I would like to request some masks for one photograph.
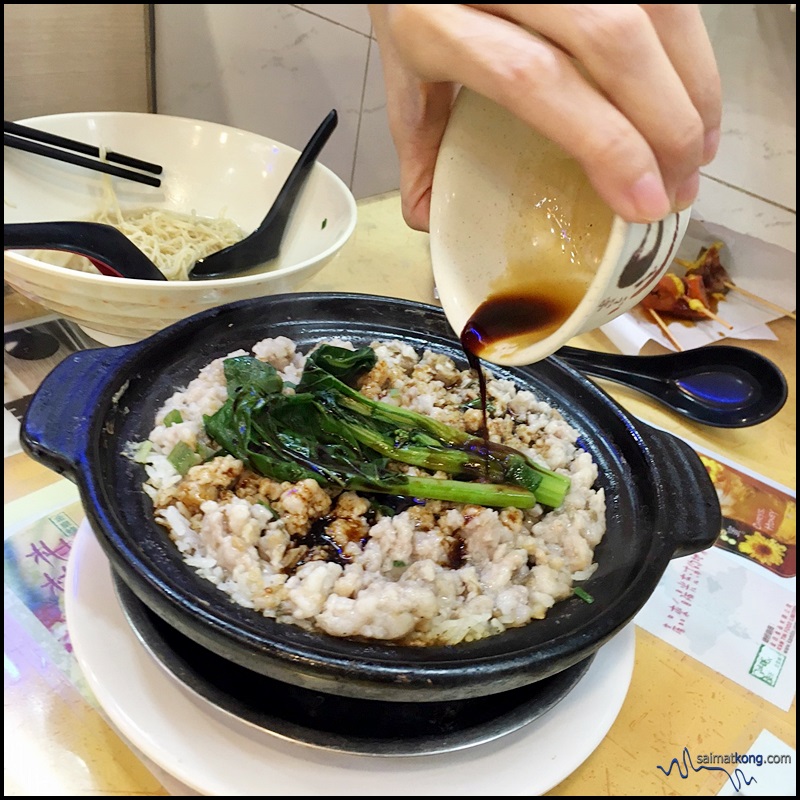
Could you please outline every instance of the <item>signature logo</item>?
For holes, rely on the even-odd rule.
[[[670,776],[674,767],[683,779],[688,778],[690,771],[699,772],[703,770],[724,772],[737,793],[743,788],[757,782],[756,777],[747,777],[739,767],[734,768],[732,772],[724,766],[703,764],[695,765],[687,746],[683,749],[681,761],[674,757],[666,768],[660,765],[656,765],[666,776]]]

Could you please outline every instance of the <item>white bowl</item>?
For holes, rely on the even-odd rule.
[[[431,211],[431,257],[436,286],[444,312],[457,334],[465,330],[479,346],[478,355],[501,365],[528,365],[548,356],[577,335],[599,327],[639,303],[668,269],[682,240],[690,215],[688,210],[649,224],[630,224],[618,216],[600,198],[577,161],[500,106],[464,88],[458,96],[441,145],[434,174]]]
[[[74,270],[37,260],[32,250],[4,250],[4,280],[22,295],[75,322],[101,343],[116,344],[140,340],[178,320],[222,303],[297,290],[336,256],[354,230],[358,212],[353,195],[338,176],[318,161],[311,170],[287,229],[279,256],[265,266],[228,279],[158,282],[119,278]],[[215,123],[166,115],[123,112],[90,112],[53,115],[21,120],[21,124],[163,165],[162,187],[154,188],[116,177],[111,179],[122,210],[151,206],[211,218],[226,216],[248,234],[260,224],[299,155],[299,150],[267,137]],[[8,147],[4,149],[4,223],[88,219],[99,210],[107,175]]]

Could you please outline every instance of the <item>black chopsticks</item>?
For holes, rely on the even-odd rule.
[[[4,145],[29,152],[151,186],[158,187],[162,184],[157,176],[164,170],[161,166],[129,156],[109,151],[102,155],[98,147],[57,135],[28,127],[11,121],[4,121]],[[133,168],[127,169],[117,164]]]

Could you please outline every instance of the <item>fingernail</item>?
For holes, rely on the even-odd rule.
[[[699,189],[700,175],[699,171],[697,171],[681,185],[676,192],[675,199],[676,210],[682,210],[689,207],[693,203],[697,196]]]
[[[671,205],[660,177],[652,172],[648,172],[641,176],[632,187],[631,195],[638,215],[643,221],[658,221],[667,216],[671,210]]]
[[[707,164],[712,161],[716,154],[720,143],[721,133],[719,128],[709,130],[705,135],[704,142],[703,163]]]

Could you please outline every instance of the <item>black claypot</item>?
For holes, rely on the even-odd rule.
[[[296,686],[341,696],[393,701],[457,700],[507,691],[542,680],[583,661],[627,625],[650,597],[671,559],[711,547],[719,533],[721,516],[716,492],[700,459],[687,444],[634,418],[592,382],[554,356],[525,368],[490,367],[496,376],[510,379],[555,407],[580,434],[580,442],[599,466],[598,484],[606,490],[607,533],[595,553],[599,568],[583,586],[595,598],[591,605],[576,597],[557,603],[544,619],[479,641],[452,646],[408,647],[335,638],[277,622],[238,605],[187,566],[163,529],[153,519],[151,501],[142,490],[143,468],[122,454],[126,443],[147,438],[158,408],[179,387],[187,384],[209,361],[267,337],[288,336],[305,349],[324,338],[345,337],[363,345],[375,339],[401,339],[418,349],[427,348],[449,355],[465,369],[464,353],[439,307],[360,294],[303,293],[273,296],[237,302],[199,313],[137,344],[79,352],[66,359],[49,374],[31,401],[22,425],[21,442],[28,455],[77,482],[87,517],[115,572],[141,601],[167,623],[203,647],[245,668]]]

